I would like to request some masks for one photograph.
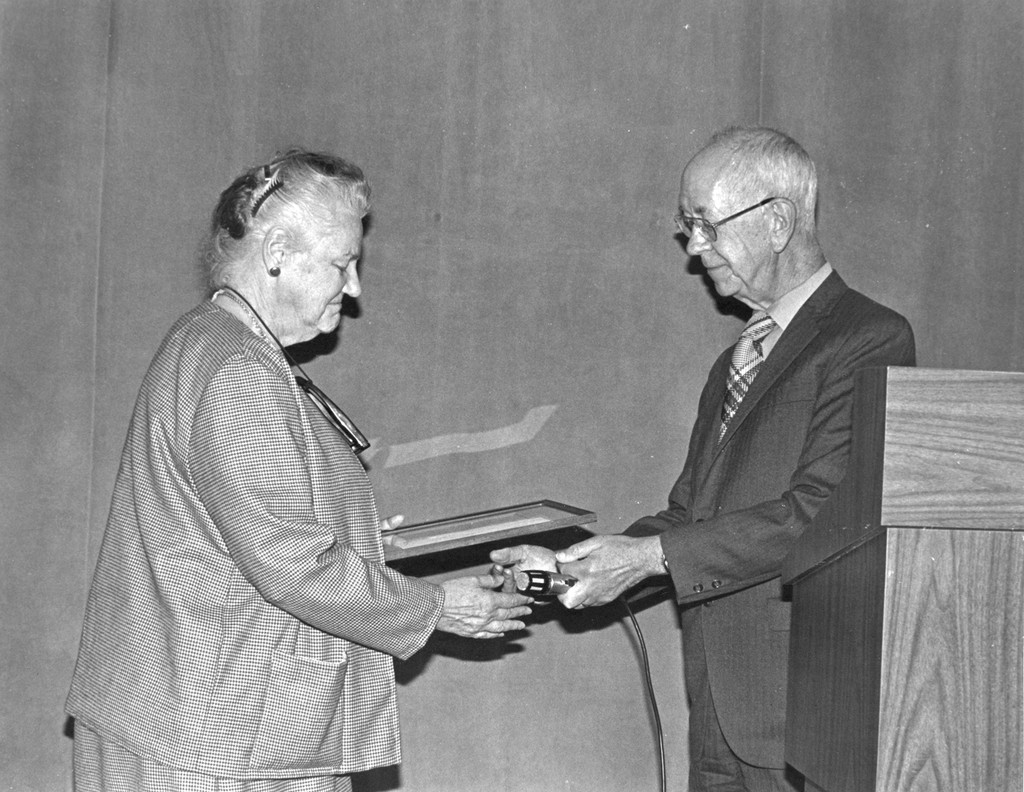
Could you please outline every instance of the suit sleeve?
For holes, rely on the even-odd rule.
[[[719,596],[777,577],[791,548],[845,474],[850,452],[854,371],[871,366],[911,366],[915,364],[914,338],[909,324],[895,313],[888,312],[863,326],[844,333],[839,345],[813,367],[818,379],[810,420],[787,484],[776,497],[756,499],[739,509],[694,514],[692,493],[694,457],[701,425],[696,426],[683,472],[671,492],[667,510],[638,520],[626,532],[631,535],[660,535],[679,603],[692,602]],[[701,397],[700,416],[715,414],[717,407],[707,403],[708,386]],[[729,483],[734,489],[758,473],[748,464],[739,481]],[[786,431],[786,427],[757,426],[763,437]],[[740,468],[749,463],[740,459]],[[774,464],[769,458],[761,464]]]
[[[266,601],[319,630],[406,659],[426,642],[440,615],[444,594],[437,585],[401,575],[382,564],[363,558],[339,539],[338,527],[317,523],[313,506],[314,492],[305,458],[303,434],[297,411],[281,408],[293,400],[287,383],[264,367],[241,357],[230,360],[208,384],[196,414],[190,452],[195,486],[227,553],[242,575]],[[360,530],[377,530],[372,507],[359,523]]]

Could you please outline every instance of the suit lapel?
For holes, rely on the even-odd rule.
[[[804,304],[784,332],[767,358],[762,364],[749,390],[741,402],[721,441],[713,445],[712,461],[723,450],[763,396],[767,393],[794,361],[818,334],[822,318],[830,314],[836,302],[848,288],[837,272],[833,271]],[[724,375],[721,386],[722,398],[725,394]],[[714,434],[717,438],[717,423]]]
[[[731,347],[721,355],[713,366],[709,375],[709,389],[706,409],[698,412],[694,429],[694,440],[696,444],[693,457],[695,464],[692,481],[703,482],[717,454],[718,434],[721,421],[721,411],[726,392],[726,383],[732,351]]]

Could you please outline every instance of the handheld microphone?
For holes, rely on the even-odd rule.
[[[515,574],[515,585],[518,593],[534,596],[556,596],[566,593],[578,580],[570,575],[537,570],[524,570]]]

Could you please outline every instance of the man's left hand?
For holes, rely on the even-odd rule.
[[[661,542],[658,536],[637,538],[621,535],[597,535],[557,552],[556,557],[561,572],[577,578],[578,582],[566,593],[558,597],[566,608],[578,608],[607,604],[646,578],[663,572]]]

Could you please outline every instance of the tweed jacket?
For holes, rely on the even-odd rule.
[[[692,621],[701,620],[709,682],[722,730],[733,751],[749,765],[782,768],[790,604],[783,599],[780,582],[781,565],[793,544],[846,473],[851,437],[853,374],[862,367],[915,365],[913,332],[905,318],[847,287],[836,271],[832,272],[803,305],[760,368],[720,442],[718,436],[732,348],[725,350],[713,365],[702,393],[683,471],[671,491],[667,510],[635,522],[626,532],[634,536],[659,533],[681,610],[685,656]]]
[[[439,617],[444,596],[439,586],[403,576],[384,566],[378,516],[369,482],[359,460],[298,388],[282,353],[209,301],[182,317],[169,332],[152,362],[138,396],[116,480],[109,519],[89,595],[79,656],[67,705],[69,713],[128,750],[179,769],[237,779],[280,778],[349,773],[400,761],[393,657],[407,658],[424,644]]]

